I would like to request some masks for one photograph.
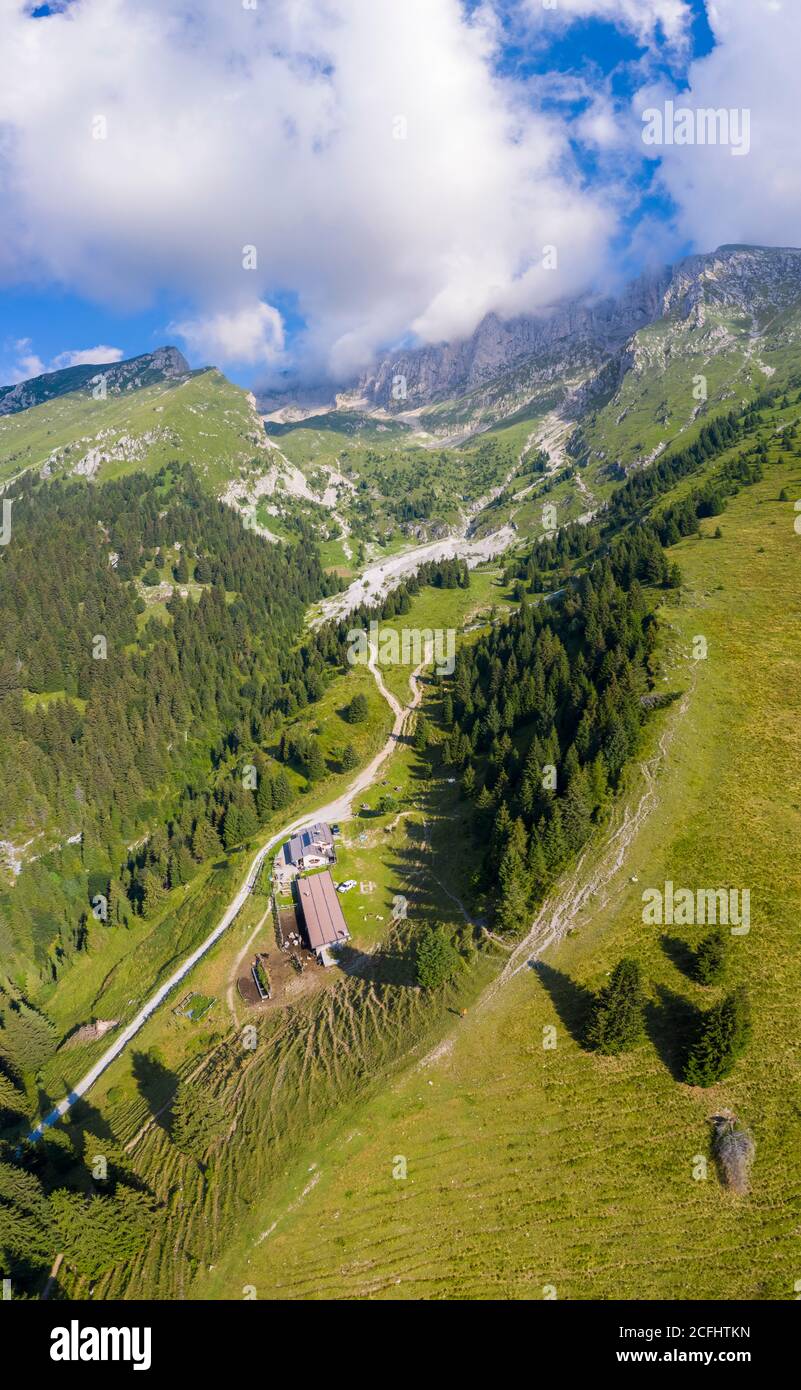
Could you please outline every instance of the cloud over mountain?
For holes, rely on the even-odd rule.
[[[687,243],[701,249],[732,240],[795,241],[801,197],[792,144],[798,101],[791,65],[801,22],[793,0],[710,0],[708,11],[718,46],[688,69],[692,101],[753,106],[753,147],[748,159],[721,159],[719,150],[643,148],[637,111],[676,90],[654,80],[657,55],[689,54],[691,11],[687,0],[561,0],[553,9],[533,0],[487,0],[469,9],[458,0],[275,0],[248,8],[233,0],[75,0],[36,20],[24,0],[7,0],[0,15],[0,284],[57,284],[99,303],[137,311],[164,292],[186,308],[172,315],[191,352],[268,374],[300,365],[307,378],[351,379],[388,343],[451,340],[469,334],[486,313],[538,312],[587,288],[606,286],[620,269],[622,227],[639,256],[658,243],[660,259]],[[548,47],[583,20],[605,20],[642,48],[634,67],[644,88],[634,105],[591,67],[568,75],[548,70]],[[636,227],[641,171],[656,157],[660,188],[675,204],[675,217]],[[528,34],[542,61],[521,71],[508,58],[509,34]]]
[[[307,328],[304,353],[319,369],[346,376],[365,365],[377,344],[413,331],[426,340],[469,331],[485,311],[534,309],[582,286],[601,262],[615,221],[605,196],[582,185],[562,121],[538,110],[530,89],[496,74],[497,22],[487,6],[469,20],[458,0],[307,0],[280,0],[253,9],[198,0],[190,8],[161,0],[78,0],[62,13],[34,22],[18,3],[0,19],[0,119],[3,124],[0,274],[7,280],[43,276],[121,306],[137,306],[164,284],[191,302],[220,348],[240,353],[240,334],[224,330],[290,293]],[[559,246],[559,276],[541,266],[545,245]],[[243,247],[256,247],[257,268],[243,269]]]

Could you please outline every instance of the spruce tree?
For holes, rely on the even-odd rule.
[[[317,781],[326,774],[326,765],[320,742],[314,737],[310,743],[305,760],[305,771],[310,781]]]
[[[640,1041],[644,1030],[644,1000],[639,963],[624,957],[614,969],[608,982],[596,997],[586,1033],[586,1041],[589,1046],[605,1054],[614,1055],[630,1050]]]
[[[726,997],[704,1015],[698,1034],[689,1051],[684,1074],[685,1083],[707,1088],[728,1076],[750,1041],[751,1025],[750,1005],[747,991],[742,987]]]
[[[208,1150],[223,1134],[226,1124],[225,1110],[218,1096],[202,1081],[181,1081],[173,1107],[171,1133],[176,1147],[200,1161]]]
[[[441,927],[429,927],[424,930],[418,942],[416,955],[417,982],[425,989],[435,988],[453,978],[461,963],[460,956]]]
[[[725,971],[728,937],[720,926],[700,941],[695,958],[695,976],[699,983],[706,985],[718,983],[723,977]]]
[[[358,766],[359,761],[357,752],[353,744],[347,744],[343,750],[341,761],[341,766],[343,771],[350,771],[354,769]]]
[[[346,710],[345,716],[348,722],[355,724],[356,723],[364,722],[368,717],[369,709],[367,698],[363,693],[357,693],[351,700]]]

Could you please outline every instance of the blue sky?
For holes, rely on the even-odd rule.
[[[413,0],[398,8],[391,0],[310,0],[295,9],[285,0],[249,11],[204,0],[78,0],[37,8],[12,0],[0,24],[0,377],[9,381],[98,350],[98,361],[176,341],[195,366],[214,361],[237,381],[260,389],[298,380],[350,380],[392,343],[453,340],[470,332],[483,313],[544,312],[562,297],[609,290],[647,265],[731,240],[795,241],[799,186],[767,139],[741,161],[721,150],[647,151],[640,141],[645,100],[756,104],[774,141],[790,122],[770,79],[770,65],[800,33],[792,0],[719,0],[708,16],[704,0]],[[543,275],[540,255],[547,244],[559,248],[558,276]]]

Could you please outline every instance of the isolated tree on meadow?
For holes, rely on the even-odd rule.
[[[460,956],[441,927],[428,927],[422,933],[417,946],[416,961],[418,983],[425,989],[433,989],[453,978],[460,965]]]
[[[727,996],[703,1016],[698,1034],[689,1051],[684,1073],[684,1080],[689,1085],[709,1087],[729,1075],[738,1059],[746,1049],[751,1037],[751,1021],[750,1004],[747,991],[742,987]]]
[[[348,722],[353,724],[363,722],[367,719],[369,712],[367,697],[361,692],[354,695],[346,709],[345,713],[345,717]]]
[[[586,1033],[587,1045],[604,1054],[615,1055],[630,1050],[640,1041],[644,1030],[644,1000],[639,963],[629,958],[623,958],[614,969],[609,980],[596,997]]]
[[[173,1108],[171,1134],[176,1147],[200,1161],[215,1141],[221,1137],[226,1125],[225,1110],[218,1096],[203,1083],[197,1080],[180,1082]]]
[[[341,760],[341,766],[343,771],[350,771],[356,768],[359,762],[358,754],[353,744],[347,744],[343,750]]]
[[[699,983],[706,985],[718,983],[724,977],[728,939],[722,927],[718,927],[699,942],[695,958],[695,976]]]

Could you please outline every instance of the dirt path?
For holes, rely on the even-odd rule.
[[[472,518],[469,514],[463,520],[461,532],[436,540],[426,542],[370,566],[344,590],[323,600],[309,625],[314,629],[326,622],[342,618],[363,604],[376,604],[401,582],[405,576],[419,569],[422,564],[432,561],[456,558],[463,559],[470,568],[503,552],[518,538],[513,526],[507,524],[492,533],[476,538],[471,536]]]
[[[573,925],[580,912],[594,899],[598,899],[596,906],[603,907],[608,902],[612,883],[623,867],[631,844],[656,806],[658,797],[658,775],[666,760],[680,718],[686,713],[695,685],[695,668],[692,680],[679,704],[678,712],[665,724],[652,757],[640,764],[641,779],[638,798],[635,803],[630,795],[614,813],[600,855],[595,844],[586,848],[571,871],[561,880],[556,892],[544,902],[525,938],[517,946],[500,976],[488,988],[484,996],[490,997],[521,970],[530,966],[551,946],[562,939]]]
[[[269,905],[265,912],[236,958],[229,973],[227,988],[227,1001],[229,1009],[234,1019],[235,1025],[238,1021],[234,1003],[235,996],[234,992],[240,965],[247,954],[252,943],[257,937],[270,913]]]

